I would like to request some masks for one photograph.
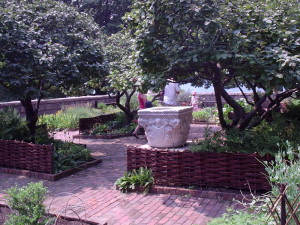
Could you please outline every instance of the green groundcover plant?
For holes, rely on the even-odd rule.
[[[56,113],[54,114],[44,115],[39,117],[38,125],[39,124],[41,125],[46,124],[49,131],[59,130],[72,129],[77,129],[79,125],[79,119],[84,118],[88,118],[106,114],[115,113],[121,111],[117,108],[112,106],[107,106],[103,103],[98,103],[98,106],[97,104],[98,109],[87,107],[80,106],[64,108]]]
[[[300,179],[299,175],[300,169],[300,163],[299,159],[300,155],[300,145],[293,147],[290,142],[287,141],[279,147],[279,151],[275,156],[275,161],[270,163],[262,162],[265,166],[266,172],[271,185],[271,191],[261,196],[252,195],[253,199],[249,203],[239,202],[237,203],[244,206],[242,210],[237,210],[229,209],[227,213],[223,214],[220,218],[213,219],[207,225],[255,225],[271,225],[280,224],[280,217],[273,217],[269,215],[270,207],[272,208],[275,199],[279,194],[279,184],[286,184],[287,188],[286,195],[289,202],[293,203],[294,208],[300,202],[299,195],[299,191]],[[276,208],[279,216],[281,213],[281,206],[279,203]],[[287,209],[287,218],[291,217],[291,211]],[[299,218],[300,214],[300,209],[295,211],[297,217]],[[288,223],[292,225],[297,224],[293,219]]]
[[[131,134],[134,130],[137,125],[138,124],[134,121],[133,121],[129,124],[127,124],[127,121],[124,113],[123,112],[119,112],[121,113],[118,113],[116,118],[115,119],[111,121],[107,121],[106,123],[102,124],[96,125],[90,133],[92,135],[114,135]]]
[[[259,126],[247,130],[241,131],[236,128],[214,132],[211,131],[211,129],[207,128],[204,136],[204,140],[195,141],[191,148],[192,152],[220,152],[243,153],[258,153],[262,155],[267,154],[275,155],[278,151],[277,143],[283,143],[288,140],[290,141],[291,145],[295,145],[300,144],[300,138],[299,140],[300,130],[300,120],[287,118],[277,113],[275,121],[271,123],[266,122],[262,122]]]
[[[149,192],[151,186],[154,182],[154,179],[152,174],[152,170],[147,168],[148,167],[142,167],[137,170],[135,170],[135,169],[130,172],[126,172],[123,177],[119,178],[115,183],[115,184],[119,189],[120,191],[125,192],[129,191],[130,190],[134,190],[139,187],[141,187],[145,188],[145,193]]]
[[[8,196],[7,197],[7,203],[13,211],[13,213],[9,215],[9,219],[5,223],[5,225],[43,225],[47,224],[47,219],[41,217],[44,217],[46,213],[44,204],[43,203],[47,196],[47,188],[43,185],[41,181],[37,183],[30,183],[26,186],[18,188],[17,186],[9,188],[7,191]]]
[[[0,110],[0,139],[7,140],[29,140],[30,138],[29,130],[26,123],[25,119],[21,118],[20,115],[15,109],[11,108],[6,108],[2,110]]]

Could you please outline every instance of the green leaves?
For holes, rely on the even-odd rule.
[[[1,29],[0,43],[5,64],[0,68],[0,83],[6,87],[20,98],[24,96],[38,97],[42,93],[46,95],[49,88],[55,86],[57,90],[66,89],[71,85],[80,86],[85,82],[94,77],[100,77],[105,75],[107,71],[100,43],[101,34],[99,28],[86,14],[78,13],[75,9],[60,2],[48,0],[42,2],[34,0],[30,2],[26,1],[14,1],[4,1],[5,6],[3,6],[6,10],[0,10],[0,31]]]
[[[126,192],[130,190],[135,190],[139,187],[143,187],[145,188],[145,192],[146,194],[149,190],[150,186],[154,183],[154,179],[152,175],[152,170],[147,168],[141,167],[137,170],[132,170],[132,172],[127,172],[123,175],[125,176],[120,178],[115,182],[115,184],[122,192]]]
[[[11,225],[20,225],[24,224],[33,225],[39,225],[46,224],[46,221],[44,219],[40,220],[46,214],[45,207],[42,202],[46,199],[47,195],[47,188],[43,186],[42,182],[38,183],[30,183],[26,186],[20,188],[16,187],[9,188],[7,191],[8,196],[7,197],[7,202],[10,207],[16,212],[10,215],[8,221],[4,224]]]

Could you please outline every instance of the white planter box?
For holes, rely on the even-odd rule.
[[[138,113],[139,118],[138,121],[140,125],[144,128],[148,140],[148,144],[152,147],[165,148],[170,148],[177,147],[185,145],[188,138],[189,130],[192,119],[192,115],[193,107],[185,107],[156,107],[139,110]]]

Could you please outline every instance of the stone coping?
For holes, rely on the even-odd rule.
[[[12,168],[8,168],[0,167],[0,172],[3,173],[18,175],[26,176],[27,177],[31,177],[39,179],[42,179],[50,181],[56,181],[63,178],[73,174],[87,168],[97,165],[103,161],[100,159],[93,159],[95,160],[79,165],[79,166],[62,172],[55,174],[50,174],[25,170]]]
[[[115,96],[108,97],[110,96],[106,95],[96,95],[94,96],[88,96],[70,97],[63,98],[47,99],[43,99],[42,98],[41,103],[45,102],[52,103],[61,103],[62,101],[66,102],[70,101],[91,100],[108,99],[114,99]],[[3,105],[20,105],[20,101],[12,101],[8,102],[0,102],[0,106]],[[32,100],[33,104],[34,103],[38,100]]]

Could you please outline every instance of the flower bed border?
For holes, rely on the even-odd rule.
[[[99,164],[103,161],[100,159],[93,159],[95,160],[79,165],[79,166],[62,172],[55,174],[51,174],[38,172],[26,170],[12,168],[8,168],[0,167],[0,172],[3,173],[18,175],[26,176],[27,177],[31,177],[39,179],[42,179],[50,181],[56,181],[60,179],[64,178],[82,170]]]
[[[258,161],[270,161],[274,159],[268,156],[262,157],[257,154],[220,153],[207,152],[195,153],[188,150],[177,150],[150,148],[140,148],[131,146],[127,146],[127,170],[129,171],[143,167],[152,168],[155,184],[167,186],[195,186],[220,187],[247,190],[255,190],[268,191],[271,187],[265,175],[266,172],[262,163]]]
[[[190,197],[205,198],[212,199],[216,199],[220,201],[231,201],[235,200],[242,201],[248,201],[252,199],[253,197],[254,196],[249,193],[238,193],[222,191],[209,190],[195,189],[191,189],[179,187],[170,187],[158,185],[152,185],[150,188],[148,193],[153,194],[167,194],[174,195],[185,196],[189,195]],[[143,187],[137,187],[136,189],[126,191],[129,193],[134,192],[139,193],[143,193],[144,195],[145,188]],[[115,190],[120,190],[117,185]]]
[[[132,136],[131,132],[126,134],[122,134],[110,135],[82,135],[84,134],[74,135],[73,138],[76,139],[113,139],[117,138],[126,137]]]
[[[63,219],[67,221],[74,221],[88,223],[90,225],[100,225],[100,223],[95,222],[84,219],[76,218],[74,218],[66,216],[58,215],[51,213],[47,213],[46,216],[58,217]],[[8,205],[0,203],[0,207],[11,208]],[[108,224],[106,223],[102,225]]]

